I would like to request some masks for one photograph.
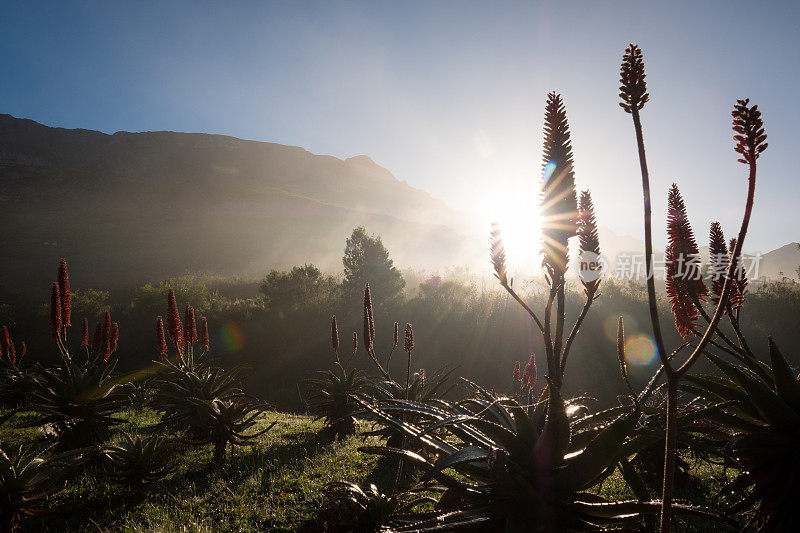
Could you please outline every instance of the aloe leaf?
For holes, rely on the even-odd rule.
[[[631,413],[614,421],[602,431],[582,450],[571,457],[567,457],[565,465],[557,471],[554,479],[557,490],[574,491],[584,490],[591,486],[593,482],[611,466],[615,465],[624,454],[622,445],[625,439],[635,426],[638,420],[639,410],[635,408]]]
[[[645,483],[639,474],[627,458],[621,459],[619,464],[621,473],[624,479],[639,501],[650,501],[650,495]]]
[[[423,480],[433,477],[440,472],[446,469],[465,463],[471,463],[477,461],[489,459],[491,453],[488,449],[475,446],[467,446],[451,454],[442,457],[435,462],[431,470],[425,473]]]
[[[525,446],[530,447],[534,446],[538,438],[537,432],[524,409],[520,406],[515,404],[508,407],[512,415],[517,434],[524,444]]]
[[[496,527],[488,528],[489,524],[497,522],[497,518],[493,516],[491,507],[487,506],[451,511],[440,511],[425,514],[423,519],[391,530],[396,533],[417,533],[421,531],[430,532],[451,532],[458,529],[464,529],[470,531],[493,531],[498,529],[499,524],[495,524]]]
[[[557,388],[553,386],[548,377],[548,389],[549,395],[548,408],[544,428],[532,451],[529,461],[549,469],[554,468],[562,459],[569,448],[570,438],[570,426],[567,418],[565,404]]]
[[[489,392],[479,385],[465,378],[461,378],[485,396],[489,403],[487,407],[503,425],[509,429],[513,429],[513,421],[511,416],[499,403],[497,397]]]
[[[599,518],[622,518],[633,514],[658,513],[661,509],[661,501],[655,500],[644,502],[631,500],[617,502],[601,503],[590,503],[577,501],[566,505],[570,510],[576,513]],[[736,524],[735,520],[709,508],[673,503],[673,509],[676,513],[725,521],[729,523]]]
[[[585,416],[573,422],[572,427],[573,432],[589,427],[605,424],[628,412],[629,408],[628,406],[617,406]]]
[[[776,390],[779,397],[783,400],[797,412],[800,412],[800,383],[790,368],[785,358],[779,350],[772,337],[768,337],[769,349]]]
[[[472,430],[464,423],[476,418],[470,415],[457,415],[436,422],[425,427],[418,435],[413,438],[409,444],[410,447],[417,441],[429,434],[439,429],[450,426],[454,434],[458,434],[477,441],[485,445],[490,447],[495,444],[492,440],[487,438],[479,432]]]
[[[800,415],[796,412],[763,383],[747,374],[740,369],[726,362],[715,356],[707,354],[711,361],[735,382],[745,390],[753,404],[767,422],[777,428],[787,429],[800,425]]]
[[[463,423],[474,427],[494,440],[496,447],[501,447],[507,450],[512,459],[521,463],[527,458],[528,450],[518,436],[501,425],[479,418],[475,418]]]
[[[374,446],[365,446],[358,449],[362,452],[403,460],[408,460],[418,464],[424,468],[429,469],[433,467],[432,463],[417,453],[398,448]],[[481,493],[465,483],[454,478],[440,471],[433,473],[433,477],[444,486],[464,496],[469,497],[480,496]]]

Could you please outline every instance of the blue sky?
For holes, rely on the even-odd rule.
[[[365,153],[403,180],[481,218],[506,217],[521,226],[537,204],[543,106],[548,90],[562,92],[572,127],[578,186],[592,189],[600,222],[620,233],[641,235],[641,189],[631,120],[617,105],[618,65],[627,42],[637,42],[644,48],[651,100],[642,113],[655,200],[657,245],[663,246],[665,195],[673,180],[681,187],[697,234],[705,241],[709,223],[718,218],[729,235],[738,229],[746,188],[746,169],[736,162],[730,130],[730,110],[736,98],[750,97],[763,111],[770,147],[761,158],[757,202],[747,249],[763,252],[800,238],[798,206],[800,183],[797,167],[800,71],[800,8],[793,2],[600,2],[224,2],[5,2],[0,27],[0,111],[55,126],[116,131],[174,130],[219,133],[298,146],[343,158]]]

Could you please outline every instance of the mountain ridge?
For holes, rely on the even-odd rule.
[[[113,283],[161,279],[193,270],[220,274],[258,276],[269,270],[312,261],[327,270],[339,271],[345,239],[354,226],[365,225],[370,233],[380,233],[397,265],[435,271],[450,266],[466,266],[488,271],[486,256],[488,231],[471,215],[450,209],[445,202],[402,181],[365,154],[344,158],[315,154],[302,147],[236,138],[228,135],[164,131],[107,133],[79,128],[53,128],[31,120],[0,113],[0,212],[5,218],[5,229],[0,236],[1,290],[52,278],[48,267],[62,255],[83,268],[94,285],[106,278]],[[606,254],[643,250],[642,241],[601,227],[601,247]],[[792,254],[765,255],[766,273],[794,273]]]
[[[450,210],[443,201],[407,184],[363,154],[344,159],[312,153],[303,148],[206,133],[154,132],[109,134],[85,129],[52,128],[33,121],[0,114],[0,211],[6,218],[0,240],[1,288],[7,291],[25,285],[49,281],[52,262],[63,255],[95,285],[108,277],[110,283],[137,282],[174,276],[189,270],[235,275],[259,276],[269,270],[312,261],[327,270],[340,270],[345,240],[354,226],[364,225],[370,233],[380,233],[398,265],[432,269],[444,266],[474,264],[485,252],[485,240],[462,233],[470,224],[469,215]]]

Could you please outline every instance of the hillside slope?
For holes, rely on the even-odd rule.
[[[94,131],[54,128],[0,114],[0,212],[2,216],[0,267],[4,273],[0,285],[7,289],[46,281],[51,274],[38,271],[40,265],[52,265],[54,257],[67,256],[84,283],[97,279],[113,284],[161,278],[191,270],[233,275],[258,275],[271,268],[312,261],[327,269],[338,270],[345,239],[355,225],[365,225],[370,232],[381,233],[398,265],[423,268],[470,263],[485,253],[484,240],[464,237],[462,229],[470,225],[469,219],[423,191],[411,187],[363,155],[344,160],[312,154],[302,148],[243,140],[217,135],[164,132],[106,134]]]

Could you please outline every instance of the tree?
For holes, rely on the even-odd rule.
[[[218,292],[210,290],[206,284],[200,277],[190,275],[161,281],[156,284],[149,283],[136,289],[131,306],[134,311],[144,317],[152,317],[163,314],[166,309],[168,292],[170,288],[174,290],[180,308],[187,303],[191,303],[197,313],[205,314],[221,302],[222,298]]]
[[[368,235],[364,227],[356,227],[346,242],[343,259],[344,271],[344,278],[343,285],[344,293],[350,302],[357,301],[363,294],[366,282],[370,284],[374,304],[380,308],[397,301],[401,297],[405,282],[402,276],[389,257],[389,253],[383,244],[380,236]]]
[[[331,308],[338,296],[338,284],[334,276],[324,275],[314,264],[304,264],[306,265],[293,267],[291,271],[281,271],[273,270],[261,281],[259,290],[266,297],[268,308],[275,311],[284,312],[315,309],[322,310]]]

